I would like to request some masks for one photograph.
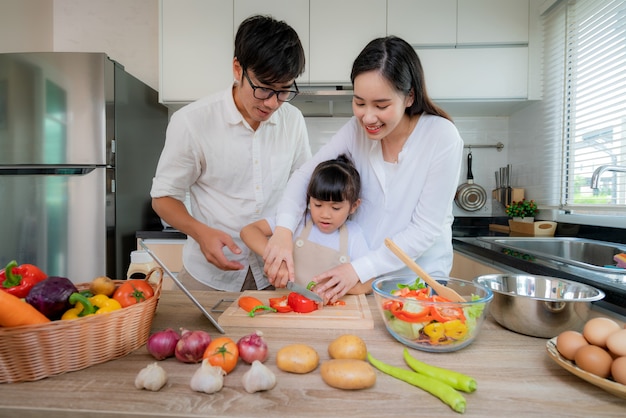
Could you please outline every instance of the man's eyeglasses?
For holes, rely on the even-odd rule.
[[[244,75],[253,90],[253,94],[256,99],[262,100],[266,100],[270,98],[274,95],[276,95],[278,101],[283,102],[288,102],[295,98],[299,94],[299,90],[294,80],[294,86],[296,90],[276,90],[269,88],[257,86],[253,84],[248,75],[246,70],[244,71]]]

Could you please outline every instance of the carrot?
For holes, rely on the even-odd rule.
[[[241,296],[238,300],[238,304],[241,308],[247,312],[250,317],[252,318],[257,310],[264,310],[273,312],[277,312],[274,308],[264,305],[263,302],[256,298],[249,296]]]
[[[31,305],[19,298],[4,291],[0,290],[0,326],[5,327],[11,327],[25,325],[40,324],[50,322],[50,320],[35,308]]]

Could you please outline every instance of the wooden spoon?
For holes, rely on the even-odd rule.
[[[390,239],[386,237],[385,242],[386,246],[401,260],[434,290],[438,295],[455,302],[466,302],[466,300],[454,290],[439,283],[426,272],[411,258],[399,247]]]

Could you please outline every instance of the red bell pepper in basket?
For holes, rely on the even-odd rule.
[[[14,260],[9,262],[3,271],[0,271],[0,289],[19,298],[25,298],[35,284],[47,278],[48,276],[36,266],[31,264],[23,264],[18,266],[17,262]]]

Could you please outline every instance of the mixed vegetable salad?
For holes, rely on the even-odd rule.
[[[469,306],[462,306],[443,297],[431,294],[431,290],[418,277],[413,284],[398,284],[397,289],[392,290],[391,294],[402,298],[406,300],[384,299],[382,307],[390,328],[401,336],[420,344],[443,345],[464,340],[473,334],[477,324],[477,319],[481,316],[485,303],[473,304]],[[472,301],[480,299],[478,295],[472,295]]]

